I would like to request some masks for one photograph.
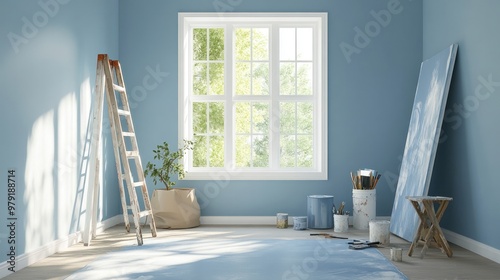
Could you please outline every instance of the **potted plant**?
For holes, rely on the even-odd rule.
[[[175,151],[171,151],[167,142],[157,145],[157,148],[153,150],[155,162],[148,162],[145,169],[144,174],[152,178],[155,185],[160,182],[164,184],[165,188],[154,190],[151,200],[151,205],[157,228],[188,228],[195,227],[200,225],[200,208],[195,195],[195,189],[191,188],[172,188],[176,183],[171,176],[178,176],[179,179],[183,179],[185,175],[184,167],[180,161],[188,151],[193,149],[194,144],[192,141],[184,140],[183,146]]]

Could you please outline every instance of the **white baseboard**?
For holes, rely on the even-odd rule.
[[[200,221],[202,225],[276,225],[277,220],[277,216],[201,216]],[[376,218],[379,220],[390,220],[389,216],[381,216]],[[288,225],[293,225],[293,217],[289,216],[288,221]],[[352,225],[352,215],[349,218],[349,224]]]
[[[55,253],[59,252],[68,248],[69,247],[82,241],[82,234],[79,230],[78,232],[70,234],[68,236],[55,240],[44,245],[40,247],[33,251],[16,256],[15,267],[15,271],[18,271],[43,259]],[[103,232],[106,229],[113,226],[118,224],[123,223],[123,215],[118,215],[104,221],[98,223],[96,228],[96,232],[99,233]],[[7,269],[11,266],[5,261],[0,264],[0,279],[14,273]]]
[[[448,241],[466,249],[477,254],[489,259],[497,263],[500,263],[500,250],[484,244],[470,238],[464,236],[445,229],[443,229],[443,233]]]
[[[202,225],[276,225],[276,216],[201,216],[200,221]],[[293,221],[294,220],[289,217],[289,224],[291,219]]]

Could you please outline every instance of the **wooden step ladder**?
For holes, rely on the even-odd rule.
[[[130,233],[130,225],[128,213],[129,208],[132,212],[138,245],[142,245],[143,241],[140,220],[143,216],[148,220],[153,238],[157,235],[156,228],[142,165],[138,146],[120,64],[118,60],[110,60],[107,54],[99,54],[97,60],[96,95],[96,106],[94,112],[93,124],[94,128],[92,141],[90,178],[94,180],[90,185],[87,197],[87,209],[92,211],[91,215],[86,215],[86,221],[83,239],[84,245],[89,246],[91,237],[96,237],[96,221],[99,184],[100,180],[99,175],[99,144],[102,127],[102,117],[104,97],[104,92],[106,92],[111,133],[115,157],[123,215],[126,230]],[[141,211],[136,189],[140,187],[145,210]],[[123,181],[126,183],[130,205],[127,201]],[[132,170],[130,162],[134,162]]]

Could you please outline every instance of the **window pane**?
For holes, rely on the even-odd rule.
[[[209,158],[210,163],[209,164],[210,167],[224,167],[224,138],[221,136],[212,136],[214,137],[209,137],[209,144],[210,150],[209,148],[210,153]]]
[[[221,102],[213,102],[209,103],[209,133],[212,134],[223,134],[224,132],[224,104]]]
[[[297,94],[302,95],[311,95],[313,91],[312,90],[312,63],[297,63]]]
[[[196,102],[198,103],[193,103],[193,130],[194,134],[200,134],[207,133],[207,108],[206,103],[202,103]]]
[[[269,65],[266,61],[265,63],[253,63],[253,70],[252,89],[252,93],[255,95],[268,95],[269,93]]]
[[[284,60],[293,61],[296,59],[295,52],[295,28],[280,28],[279,41],[280,57],[280,61],[286,61]]]
[[[193,69],[193,94],[198,95],[206,95],[207,93],[207,64],[205,63],[195,63]]]
[[[238,102],[236,105],[236,161],[238,167],[269,167],[269,156],[270,152],[269,147],[269,137],[268,133],[269,129],[269,104],[265,102]]]
[[[280,138],[280,166],[283,167],[295,167],[295,157],[296,159],[295,152],[296,147],[295,142],[295,135],[282,135]]]
[[[251,137],[240,135],[236,137],[236,165],[239,167],[269,167],[269,137],[260,135]]]
[[[236,53],[235,72],[236,95],[269,95],[269,28],[238,28],[236,31],[236,40],[235,49]]]
[[[280,104],[280,133],[283,134],[295,134],[296,132],[296,112],[295,103],[293,102],[283,102],[281,103]]]
[[[193,102],[193,130],[195,142],[193,153],[193,166],[198,167],[223,166],[224,162],[224,140],[223,136],[224,132],[224,102]],[[221,146],[223,150],[219,150]]]
[[[268,103],[254,103],[252,109],[252,128],[254,133],[267,134],[269,130],[269,107]]]
[[[196,167],[206,167],[207,165],[207,161],[208,141],[207,143],[208,138],[205,136],[194,136],[195,146],[194,144],[193,153],[193,166]]]
[[[238,102],[236,105],[236,117],[235,119],[236,123],[236,127],[235,129],[237,134],[245,133],[249,134],[251,131],[251,112],[250,103],[244,102]]]
[[[236,166],[239,167],[250,167],[251,161],[251,137],[247,135],[239,135],[237,136],[236,137],[236,145],[235,149],[236,155]]]
[[[207,60],[207,29],[203,29],[195,28],[197,29],[193,29],[193,54],[194,60]]]
[[[251,58],[250,54],[251,50],[251,39],[250,37],[251,33],[251,29],[249,28],[237,28],[236,31],[236,40],[235,47],[236,55],[235,53],[236,60],[240,61],[242,60],[249,61]]]
[[[254,27],[252,36],[253,42],[252,46],[253,48],[252,52],[253,58],[251,59],[256,60],[268,60],[269,58],[268,50],[269,42],[269,29],[267,28],[255,28]]]
[[[297,105],[297,133],[300,134],[313,134],[313,107],[312,103],[308,102],[298,102]]]
[[[236,71],[235,69],[236,75],[235,79],[236,81],[236,94],[239,95],[246,95],[250,94],[251,75],[250,74],[251,68],[250,70],[251,63],[245,62],[238,62],[240,63],[236,63]]]
[[[222,28],[211,28],[213,29],[209,29],[209,60],[213,61],[217,61],[224,60],[224,29]]]
[[[236,133],[239,134],[267,134],[269,130],[269,107],[268,103],[262,103],[258,102],[254,103],[246,102],[238,102],[236,105]]]
[[[312,60],[312,56],[313,38],[312,28],[297,28],[297,60]]]
[[[253,167],[268,167],[269,165],[269,137],[266,135],[256,135],[258,136],[253,136]]]
[[[295,63],[280,63],[280,94],[283,95],[295,95]]]
[[[209,66],[209,72],[210,94],[212,95],[223,95],[224,93],[224,63],[210,63]]]
[[[297,138],[297,167],[309,167],[309,168],[313,167],[313,139],[312,135],[298,135]]]

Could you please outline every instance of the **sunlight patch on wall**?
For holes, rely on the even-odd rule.
[[[78,144],[79,154],[78,164],[79,163],[77,188],[73,208],[72,216],[71,233],[80,230],[84,230],[85,213],[86,197],[87,193],[86,192],[89,182],[88,174],[90,150],[91,130],[91,126],[89,126],[91,119],[92,93],[89,77],[87,77],[82,83],[80,87],[79,119],[79,129],[78,134],[79,140]]]
[[[27,142],[27,151],[25,179],[26,185],[24,196],[24,202],[27,206],[26,213],[26,252],[32,251],[52,240],[54,236],[53,226],[55,223],[54,211],[56,192],[54,188],[54,178],[55,152],[54,148],[55,144],[54,113],[52,110],[37,118],[33,125],[32,130]]]
[[[77,102],[74,92],[63,97],[59,104],[57,118],[57,183],[56,187],[57,199],[57,238],[66,236],[69,232],[70,226],[72,222],[72,214],[69,210],[74,208],[75,202],[75,196],[77,188],[77,182],[80,158],[81,153],[77,145]]]

